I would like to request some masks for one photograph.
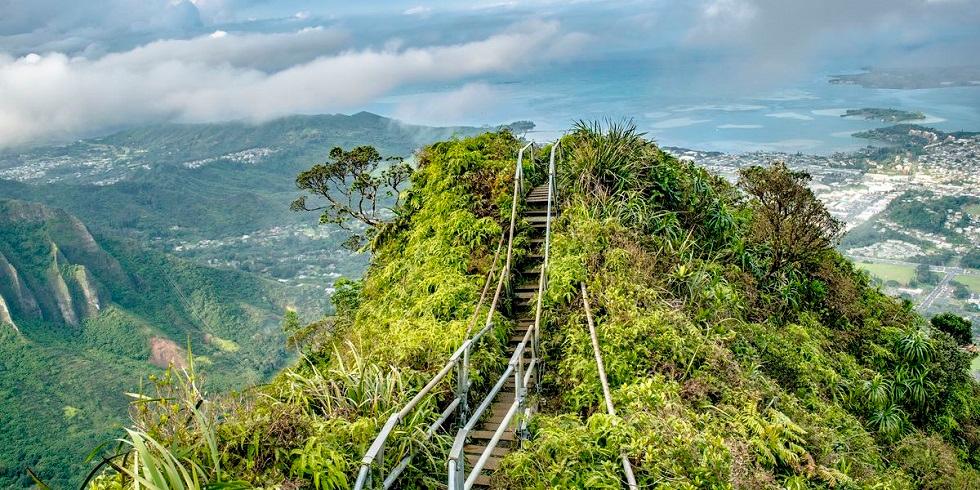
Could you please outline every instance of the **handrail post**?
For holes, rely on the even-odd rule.
[[[463,490],[465,479],[465,465],[466,461],[464,453],[464,448],[466,440],[466,428],[460,428],[457,433],[449,453],[448,464],[448,490]]]
[[[594,352],[598,374],[603,392],[603,396],[607,411],[610,416],[616,418],[616,412],[612,402],[610,390],[604,366],[597,334],[588,298],[588,293],[584,282],[580,282],[580,287],[582,295],[582,299]],[[620,455],[628,486],[632,490],[639,488],[631,465],[624,450]],[[615,418],[611,421],[615,426]]]
[[[376,460],[378,464],[378,468],[380,479],[383,483],[384,479],[384,458],[385,448],[387,440],[383,441],[377,454]]]
[[[470,350],[471,344],[466,346],[463,352],[463,358],[458,367],[456,396],[460,401],[458,406],[457,425],[462,426],[466,421],[468,413],[468,367]]]
[[[518,407],[517,414],[523,414],[525,407],[524,370],[524,348],[526,348],[526,344],[521,344],[521,348],[518,353],[517,366],[515,370],[515,396]],[[525,437],[520,422],[518,422],[515,432],[519,446]]]

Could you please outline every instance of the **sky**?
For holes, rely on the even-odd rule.
[[[490,104],[507,105],[500,97],[521,96],[499,89],[498,80],[527,74],[544,80],[549,72],[568,73],[568,66],[607,70],[609,60],[675,74],[676,82],[692,91],[755,91],[824,73],[868,67],[945,66],[975,63],[980,49],[980,3],[976,0],[781,0],[605,1],[495,0],[451,1],[165,0],[0,0],[0,148],[71,140],[140,125],[167,122],[263,121],[290,114],[346,113],[379,106],[384,101],[390,115],[411,122],[446,124],[472,119]],[[606,79],[633,72],[629,66],[617,66]]]

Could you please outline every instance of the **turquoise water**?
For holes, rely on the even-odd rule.
[[[737,87],[722,75],[713,80],[686,74],[704,72],[696,65],[659,72],[655,64],[629,58],[556,65],[470,82],[469,89],[460,90],[461,85],[433,85],[414,87],[378,102],[368,109],[410,121],[431,124],[483,124],[525,119],[536,121],[539,131],[534,138],[550,139],[579,119],[630,118],[662,145],[731,152],[762,150],[815,153],[852,150],[867,145],[867,141],[851,137],[851,133],[889,124],[839,117],[848,108],[879,107],[924,112],[929,118],[915,123],[947,130],[980,131],[980,86],[914,90],[867,89],[860,86],[829,84],[827,74],[816,74],[805,80],[751,88]]]

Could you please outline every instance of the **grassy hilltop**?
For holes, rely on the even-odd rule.
[[[932,328],[906,304],[881,293],[863,273],[832,248],[839,228],[805,186],[806,177],[778,165],[748,169],[737,188],[693,164],[677,161],[629,127],[578,126],[563,140],[558,172],[562,214],[555,226],[550,280],[545,299],[544,373],[529,442],[504,460],[494,482],[508,488],[621,488],[620,453],[628,454],[642,488],[976,488],[980,483],[980,390],[968,374],[970,357],[949,334]],[[461,344],[506,218],[518,140],[507,131],[433,144],[417,154],[418,166],[393,220],[378,229],[371,244],[373,256],[364,280],[339,283],[335,316],[290,331],[307,356],[267,385],[244,397],[197,400],[203,395],[190,380],[160,379],[150,397],[166,397],[167,403],[143,403],[127,436],[144,466],[183,468],[212,484],[290,488],[350,488],[365,450],[390,413],[410,398]],[[406,423],[389,444],[385,462],[390,467],[410,447],[418,454],[399,484],[405,489],[443,486],[448,435],[427,440],[420,434],[437,412],[433,406]],[[582,281],[588,286],[618,418],[606,416],[578,289]],[[510,325],[501,316],[474,356],[474,379],[479,393],[502,367],[501,353]],[[129,488],[133,481],[108,469],[96,483],[99,488]],[[530,184],[543,181],[541,168],[527,165]],[[517,257],[528,252],[523,232],[517,239]]]

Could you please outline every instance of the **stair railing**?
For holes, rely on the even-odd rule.
[[[599,376],[601,384],[607,412],[615,422],[616,412],[612,400],[609,386],[605,370],[597,335],[592,315],[585,283],[581,282],[581,288],[582,298],[592,343]],[[632,490],[637,489],[638,487],[632,467],[627,456],[624,451],[621,455],[622,463],[628,487]]]
[[[493,387],[470,417],[466,424],[458,430],[448,458],[448,490],[468,490],[473,486],[500,440],[511,424],[516,414],[524,413],[516,432],[518,440],[525,437],[527,419],[530,415],[530,408],[527,403],[527,384],[537,372],[540,332],[540,324],[544,292],[546,288],[550,247],[550,235],[552,215],[552,206],[555,195],[555,152],[560,143],[560,139],[552,145],[549,162],[548,179],[548,192],[546,212],[544,255],[539,278],[534,325],[528,329],[509,360],[507,367]],[[464,450],[467,439],[493,401],[511,376],[513,376],[515,391],[515,399],[492,436],[487,446],[479,456],[472,469],[467,473]],[[525,368],[524,355],[529,348],[532,357]]]
[[[493,325],[493,316],[499,305],[504,285],[510,279],[513,254],[513,247],[519,199],[523,192],[523,155],[531,147],[533,159],[533,143],[529,143],[520,149],[515,167],[513,199],[508,234],[506,258],[499,275],[494,295],[489,307],[483,327],[469,338],[474,323],[473,319],[466,332],[467,339],[453,352],[448,361],[412,399],[401,409],[390,416],[372,443],[362,459],[354,489],[359,490],[373,487],[373,467],[377,464],[384,490],[390,488],[409,465],[415,453],[409,452],[386,475],[384,471],[384,450],[389,438],[396,427],[410,415],[455,368],[457,372],[457,381],[454,391],[454,398],[427,429],[425,435],[426,439],[431,438],[455,412],[457,421],[466,420],[468,415],[468,394],[471,384],[469,377],[469,360],[472,349]],[[501,248],[498,244],[498,252],[495,256],[494,264],[488,274],[484,290],[474,312],[474,320],[482,306],[486,291],[496,271],[496,258]]]

